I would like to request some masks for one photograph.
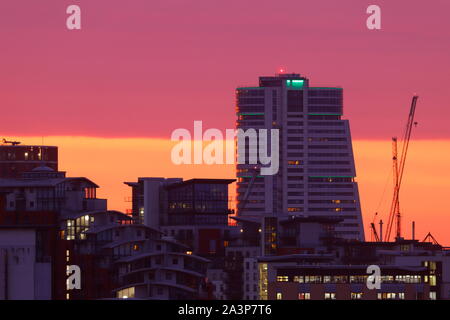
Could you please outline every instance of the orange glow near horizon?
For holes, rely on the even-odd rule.
[[[97,196],[108,199],[108,208],[123,211],[131,207],[130,203],[125,202],[125,198],[131,196],[129,187],[123,184],[124,181],[136,181],[138,177],[181,177],[186,179],[193,178],[235,178],[235,165],[173,165],[170,158],[171,147],[175,144],[169,140],[145,138],[109,138],[54,136],[43,139],[39,137],[30,137],[14,138],[26,144],[42,144],[59,146],[59,167],[61,171],[67,171],[67,176],[85,176],[100,185]],[[413,140],[410,146],[400,198],[400,206],[403,217],[403,237],[411,238],[411,222],[416,220],[416,238],[422,240],[429,231],[442,244],[450,243],[450,235],[447,230],[450,219],[448,215],[446,196],[450,193],[450,174],[448,167],[450,160],[450,140]],[[370,241],[370,234],[367,226],[372,220],[375,212],[379,212],[378,217],[386,222],[392,195],[392,181],[391,142],[376,140],[354,140],[353,145],[357,170],[357,174],[366,235],[366,239]]]

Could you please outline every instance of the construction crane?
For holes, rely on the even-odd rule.
[[[414,95],[412,100],[407,123],[403,138],[401,154],[399,159],[397,149],[398,145],[396,136],[392,140],[392,145],[393,175],[394,191],[388,222],[385,240],[389,241],[394,223],[395,221],[396,229],[396,237],[397,239],[401,237],[401,220],[402,218],[400,210],[400,202],[399,197],[402,180],[403,180],[405,164],[413,125],[417,125],[417,122],[414,122],[415,113],[418,96]]]
[[[379,242],[380,240],[380,239],[377,232],[375,225],[375,221],[378,214],[378,212],[375,212],[372,222],[370,223],[371,235],[371,241],[376,240],[374,241]]]
[[[372,221],[371,225],[372,233],[373,237],[376,242],[380,242],[381,241],[376,230],[375,224]]]
[[[244,211],[248,202],[248,199],[250,195],[250,193],[253,187],[255,181],[258,175],[259,171],[257,166],[256,166],[251,169],[249,169],[249,171],[251,170],[252,172],[251,178],[247,187],[247,189],[243,197],[239,203],[242,204],[238,207],[239,211],[239,215],[241,215]]]
[[[427,243],[431,243],[435,245],[441,245],[438,242],[430,232],[426,235],[426,236],[422,242],[424,243],[429,242]]]
[[[383,220],[380,219],[379,223],[378,221],[379,227],[379,234],[378,231],[377,232],[375,222],[377,215],[378,217],[378,212],[375,212],[374,217],[371,223],[370,222],[371,237],[371,241],[380,242],[384,241],[383,240],[383,227],[382,229],[383,224]]]

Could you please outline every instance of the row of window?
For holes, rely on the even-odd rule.
[[[405,299],[405,295],[402,291],[398,293],[377,293],[377,300],[393,300],[398,299],[402,300]],[[306,292],[298,293],[298,300],[311,300],[311,294]],[[336,293],[332,292],[324,292],[324,300],[336,300]],[[361,292],[351,292],[350,297],[353,300],[357,300],[362,299],[363,293]],[[277,300],[282,300],[283,298],[282,293],[278,292],[276,296]],[[430,299],[436,299],[436,292],[430,292]]]
[[[366,283],[368,275],[353,275],[349,276],[345,275],[337,275],[333,276],[329,275],[321,276],[308,275],[304,276],[295,276],[291,277],[284,275],[280,275],[275,279],[279,282],[285,282],[312,283],[316,284],[325,283],[335,284],[338,283]],[[422,275],[385,275],[381,277],[381,283],[422,283]],[[430,277],[424,275],[424,282],[430,282],[430,285],[433,285]]]

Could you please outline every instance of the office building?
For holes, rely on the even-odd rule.
[[[364,233],[352,145],[349,122],[343,119],[343,89],[338,87],[312,87],[309,79],[298,74],[280,74],[275,76],[260,77],[258,87],[238,87],[236,93],[237,129],[278,129],[280,138],[279,153],[279,172],[273,175],[261,175],[260,167],[247,163],[237,164],[237,216],[275,217],[300,216],[342,217],[342,222],[336,226],[336,233],[344,238],[364,241]],[[247,157],[253,152],[248,143],[244,150]]]

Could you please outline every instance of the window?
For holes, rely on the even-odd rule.
[[[288,276],[277,276],[277,282],[285,282],[289,281]]]
[[[134,287],[130,287],[130,288],[123,289],[119,291],[116,293],[116,297],[120,299],[134,298],[135,296],[135,289]]]
[[[434,275],[430,275],[429,278],[429,282],[430,286],[436,286],[437,282],[436,284],[436,276]]]
[[[377,296],[378,299],[381,300],[392,300],[396,299],[397,294],[395,293],[378,293]]]
[[[360,292],[352,292],[351,295],[351,299],[355,300],[356,299],[361,299],[362,297],[362,293]]]
[[[334,293],[325,293],[324,298],[327,300],[335,300],[336,298],[336,294]]]
[[[305,276],[305,283],[321,283],[322,279],[321,281],[321,276]]]
[[[282,293],[280,293],[278,292],[276,296],[277,301],[278,300],[282,300]]]
[[[310,300],[310,293],[299,293],[298,295],[298,299],[301,300]]]

